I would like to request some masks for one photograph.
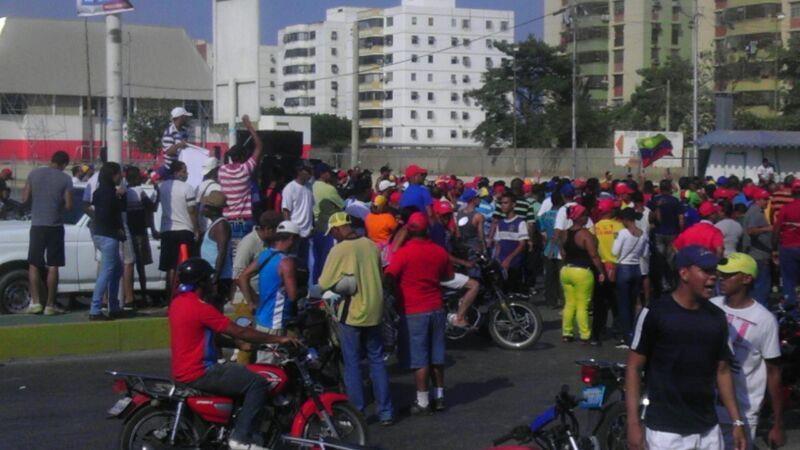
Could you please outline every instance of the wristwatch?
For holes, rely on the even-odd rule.
[[[735,420],[732,422],[732,426],[737,427],[744,427],[745,425],[745,423],[741,420]]]

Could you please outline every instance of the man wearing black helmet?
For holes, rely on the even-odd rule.
[[[260,422],[269,385],[266,380],[238,364],[217,364],[218,355],[213,341],[214,335],[220,333],[254,344],[297,344],[297,339],[290,337],[269,335],[251,328],[239,327],[202,298],[212,292],[211,280],[214,270],[209,263],[200,258],[191,258],[178,267],[179,292],[170,304],[168,315],[170,328],[172,363],[172,376],[178,382],[184,383],[202,391],[242,399],[242,404],[228,443],[230,450],[262,448],[253,443]]]

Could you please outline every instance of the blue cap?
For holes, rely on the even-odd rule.
[[[724,186],[727,184],[728,180],[728,178],[724,176],[721,176],[717,178],[716,183],[719,186]]]
[[[561,187],[560,192],[564,197],[574,197],[575,193],[575,190],[571,183],[566,183],[568,184],[565,184]]]
[[[466,189],[459,198],[460,201],[464,202],[468,202],[472,200],[478,196],[478,194],[476,190],[472,189]]]
[[[331,172],[331,167],[327,164],[323,162],[320,162],[314,166],[314,174],[315,178],[318,178],[323,174],[327,172]]]
[[[677,269],[692,266],[696,266],[705,269],[715,269],[719,262],[719,258],[712,252],[704,247],[696,245],[693,245],[682,248],[676,255],[675,260]]]
[[[546,183],[546,190],[549,192],[551,192],[555,190],[557,186],[557,184],[556,182],[551,180],[552,181],[550,181]]]

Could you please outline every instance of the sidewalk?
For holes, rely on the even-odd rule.
[[[134,317],[104,322],[89,322],[85,310],[54,316],[30,315],[0,315],[0,361],[44,357],[75,355],[80,355],[166,348],[170,342],[165,307],[138,311]]]

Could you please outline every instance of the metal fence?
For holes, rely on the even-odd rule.
[[[523,177],[534,177],[571,176],[573,163],[572,150],[559,148],[547,149],[496,149],[472,148],[431,149],[368,148],[359,150],[359,163],[361,167],[375,171],[385,164],[399,172],[412,163],[426,168],[431,175],[444,174],[453,174],[464,177],[479,175],[504,178]],[[590,149],[580,148],[577,155],[576,174],[579,178],[602,177],[607,170],[619,178],[630,173],[637,177],[641,173],[651,179],[657,179],[669,173],[676,177],[688,174],[694,162],[688,158],[664,157],[656,166],[669,162],[673,167],[669,168],[652,166],[642,170],[637,163],[630,166],[615,166],[613,148],[596,148]],[[339,153],[328,149],[312,149],[311,158],[319,159],[334,167],[349,168],[350,156],[349,148]]]

